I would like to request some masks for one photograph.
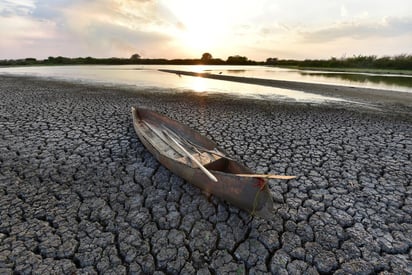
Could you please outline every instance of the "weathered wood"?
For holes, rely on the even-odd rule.
[[[161,114],[142,108],[132,108],[134,129],[144,145],[156,158],[162,164],[171,171],[199,188],[203,191],[214,195],[250,213],[264,218],[273,216],[273,200],[267,184],[267,179],[275,177],[285,179],[293,178],[289,176],[264,175],[256,174],[249,168],[231,158],[212,141],[190,128]]]
[[[206,174],[209,178],[215,182],[218,182],[217,178],[206,169],[197,159],[193,156],[176,140],[173,137],[169,136],[168,136],[186,155],[187,156]]]
[[[273,174],[235,174],[238,176],[244,177],[257,178],[261,178],[276,179],[280,179],[287,180],[296,178],[296,176],[277,175]]]

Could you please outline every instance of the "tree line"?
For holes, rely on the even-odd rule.
[[[0,65],[5,66],[20,65],[127,65],[138,64],[147,65],[151,64],[158,65],[197,65],[201,64],[206,65],[262,65],[266,63],[250,60],[246,57],[237,55],[228,57],[226,61],[219,58],[213,58],[211,54],[205,52],[200,59],[171,59],[157,58],[153,59],[141,58],[139,54],[134,54],[129,58],[119,58],[115,57],[109,58],[104,58],[82,57],[72,58],[60,56],[56,57],[51,56],[43,60],[38,60],[35,58],[28,58],[11,60],[0,60]]]
[[[348,68],[371,69],[385,69],[408,70],[412,70],[412,55],[402,54],[401,55],[391,56],[387,56],[379,57],[375,55],[360,55],[349,57],[345,57],[339,58],[333,57],[327,60],[317,59],[295,60],[280,60],[276,58],[269,58],[265,61],[267,65],[282,66],[294,66],[304,68],[304,67],[327,68]]]
[[[379,57],[375,55],[362,55],[338,58],[333,57],[329,59],[307,59],[303,60],[283,59],[279,59],[275,57],[267,58],[266,61],[259,61],[249,60],[247,57],[238,55],[230,56],[225,60],[218,58],[213,58],[210,53],[204,53],[200,59],[169,59],[159,58],[151,59],[143,58],[138,54],[134,54],[129,58],[104,58],[82,57],[72,58],[60,56],[54,57],[51,56],[44,60],[40,60],[33,58],[29,58],[9,60],[0,60],[0,66],[27,65],[127,65],[138,64],[147,65],[151,64],[158,65],[197,65],[201,64],[206,65],[260,65],[283,66],[291,66],[303,68],[307,67],[322,68],[348,68],[371,69],[385,69],[412,70],[412,55],[405,54],[393,56],[387,56]]]

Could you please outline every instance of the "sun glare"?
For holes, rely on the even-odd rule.
[[[217,28],[216,24],[210,21],[197,21],[191,23],[181,32],[180,39],[180,43],[188,50],[197,54],[206,51],[210,51],[214,48],[218,47],[219,43],[221,43],[222,36],[222,32]]]
[[[184,46],[196,52],[207,51],[212,48],[216,46],[219,41],[219,33],[210,22],[201,22],[195,26],[191,26],[186,30],[182,33],[181,39]]]
[[[190,53],[198,55],[199,53],[211,51],[216,48],[220,47],[224,43],[225,37],[228,27],[228,16],[224,16],[222,10],[216,8],[216,5],[208,4],[198,5],[198,1],[190,1],[181,6],[177,9],[178,17],[182,27],[178,30],[177,37],[182,48],[183,48]],[[198,10],[198,12],[194,12],[194,10]]]
[[[194,72],[199,73],[203,73],[206,69],[207,67],[203,65],[198,65],[194,66],[191,70]]]
[[[194,90],[192,91],[199,92],[203,92],[207,91],[207,87],[206,80],[204,78],[198,77],[191,77],[189,86]]]

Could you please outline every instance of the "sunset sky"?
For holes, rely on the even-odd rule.
[[[209,0],[205,1],[183,0],[26,0],[0,0],[0,59],[12,59],[30,57],[41,59],[51,56],[86,57],[129,57],[134,53],[138,53],[145,58],[200,58],[203,52],[209,52],[216,58],[227,59],[228,56],[238,54],[254,60],[265,60],[270,57],[301,59],[308,58],[324,58],[348,56],[363,54],[387,55],[412,54],[412,0],[311,0],[290,0],[286,1],[270,0]]]

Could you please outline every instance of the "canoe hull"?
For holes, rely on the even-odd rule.
[[[162,123],[170,125],[171,121],[175,126],[177,122],[149,110],[134,107],[132,112],[135,131],[143,144],[155,157],[159,162],[172,172],[199,188],[205,192],[213,195],[237,207],[247,211],[252,214],[265,218],[270,218],[273,214],[273,201],[265,179],[237,176],[232,173],[228,173],[216,170],[208,170],[218,179],[217,183],[213,181],[199,169],[191,167],[166,156],[156,149],[142,132],[141,120],[150,117],[152,123],[156,123],[156,120],[160,119]],[[216,147],[215,143],[207,139],[196,132],[185,126],[180,124],[177,130],[185,132],[185,136],[192,136],[198,142],[202,142],[204,146]],[[254,174],[251,170],[239,163],[229,160],[230,170],[240,174]]]

